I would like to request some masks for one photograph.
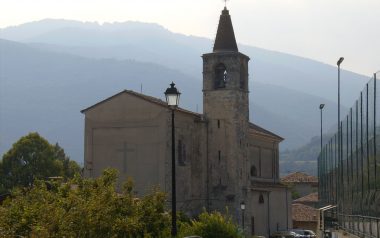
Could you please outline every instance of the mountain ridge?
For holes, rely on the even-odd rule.
[[[48,137],[59,142],[59,133],[63,133],[63,145],[76,160],[81,160],[83,122],[77,114],[82,109],[125,89],[139,91],[142,83],[145,94],[162,98],[161,91],[157,93],[157,88],[165,88],[167,79],[175,81],[183,90],[183,105],[194,112],[196,107],[202,110],[201,74],[202,68],[201,54],[212,50],[212,41],[205,38],[189,36],[171,32],[163,27],[153,24],[159,32],[149,31],[151,38],[141,42],[137,36],[128,44],[115,36],[120,33],[103,36],[111,40],[96,46],[91,46],[95,41],[87,35],[86,40],[91,41],[88,47],[78,46],[76,42],[67,43],[50,30],[43,40],[22,42],[22,38],[27,39],[27,33],[15,27],[12,34],[22,43],[17,43],[12,51],[8,51],[1,63],[7,74],[1,73],[3,80],[8,79],[5,86],[11,86],[17,96],[17,87],[21,88],[28,99],[33,93],[40,97],[29,101],[29,108],[23,109],[31,113],[30,108],[38,109],[40,113],[51,110],[58,116],[46,118],[48,129],[41,126],[21,125],[26,133],[35,128],[47,131]],[[325,103],[324,115],[327,129],[333,127],[336,122],[336,91],[336,70],[333,66],[319,63],[309,59],[243,45],[239,45],[240,51],[251,57],[250,70],[250,113],[251,121],[287,139],[281,145],[282,150],[299,148],[319,132],[319,103]],[[352,105],[351,100],[355,99],[368,78],[348,71],[342,71],[343,86],[342,105]],[[62,122],[59,118],[65,118],[55,110],[54,105],[46,104],[46,98],[57,96],[44,92],[53,89],[59,91],[67,90],[74,95],[66,99],[61,98],[55,99],[69,116],[67,120],[76,125],[70,131],[76,139],[76,146],[71,143],[68,133],[62,129]],[[0,90],[0,99],[12,101],[11,95]],[[0,58],[5,52],[5,40],[0,40]],[[145,26],[144,31],[151,29],[152,25],[139,22],[135,27]],[[10,135],[12,130],[18,131],[17,135],[21,136],[20,130],[11,126],[5,134]],[[0,37],[10,37],[6,29],[0,29]],[[22,79],[20,85],[10,83],[10,78]],[[11,105],[3,105],[8,111],[1,117],[10,117],[7,113],[12,109]],[[61,34],[67,33],[67,37],[79,37],[68,33],[60,29]],[[80,101],[82,108],[72,106],[78,103],[74,100]],[[15,118],[26,114],[11,113]],[[7,138],[7,145],[17,138]],[[60,40],[59,44],[53,44],[51,39]],[[0,154],[7,149],[0,146]],[[22,103],[18,102],[17,108],[23,108]],[[40,120],[44,119],[33,114],[35,119]],[[50,22],[52,28],[60,28]],[[22,73],[29,70],[29,76]],[[123,31],[124,37],[129,35]],[[117,30],[122,28],[113,26]],[[59,96],[64,97],[60,91]],[[346,108],[341,108],[343,113]]]

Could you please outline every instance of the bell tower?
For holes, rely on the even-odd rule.
[[[240,203],[244,198],[244,193],[248,180],[246,173],[247,155],[247,133],[249,124],[248,81],[248,65],[249,57],[239,52],[236,41],[229,11],[225,7],[220,16],[218,28],[212,53],[203,54],[203,113],[208,123],[208,171],[209,177],[208,181],[209,201],[209,206],[210,210],[219,210],[224,211],[226,207],[230,207],[230,211],[237,209],[237,214],[240,209]]]

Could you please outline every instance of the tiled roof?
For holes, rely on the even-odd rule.
[[[311,176],[305,173],[301,172],[294,172],[282,178],[281,179],[282,182],[305,183],[316,183],[318,182],[318,178],[314,176]]]
[[[275,187],[278,188],[286,188],[286,185],[284,185],[280,183],[269,182],[259,181],[251,180],[251,189],[264,189],[268,190],[269,186],[271,188]]]
[[[317,210],[314,208],[313,207],[298,203],[294,204],[292,204],[292,217],[293,221],[317,221]]]
[[[256,132],[263,134],[268,135],[277,139],[281,141],[284,140],[283,138],[263,128],[255,124],[251,123],[249,123],[249,127],[255,131]]]
[[[302,203],[306,202],[310,203],[314,202],[318,202],[318,194],[316,191],[315,193],[311,193],[303,197],[297,199],[292,202],[298,203]]]

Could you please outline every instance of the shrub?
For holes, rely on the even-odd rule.
[[[200,214],[198,220],[193,220],[189,223],[182,223],[180,227],[180,237],[192,235],[202,236],[200,237],[205,238],[239,238],[244,237],[242,233],[229,215],[224,215],[215,211],[211,213],[204,212]]]

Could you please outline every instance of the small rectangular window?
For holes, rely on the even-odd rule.
[[[217,120],[217,123],[219,129],[220,127],[220,120]]]
[[[255,235],[255,220],[253,216],[251,218],[251,235]]]
[[[220,164],[221,158],[221,151],[219,149],[218,154],[218,160]]]

